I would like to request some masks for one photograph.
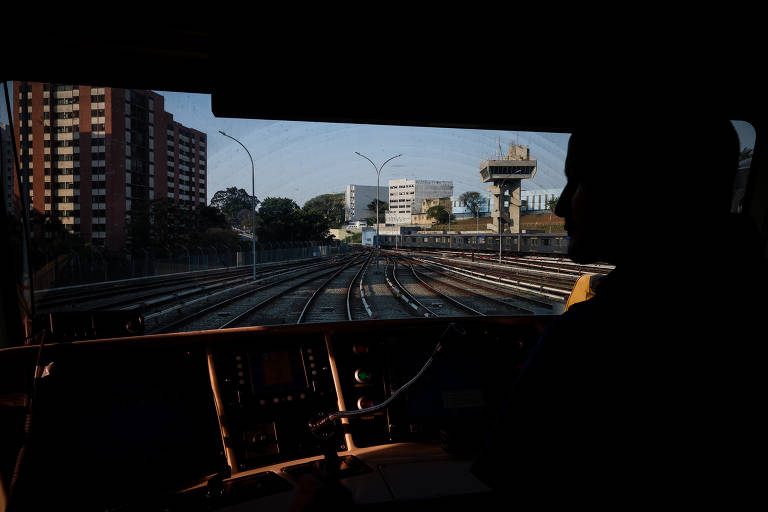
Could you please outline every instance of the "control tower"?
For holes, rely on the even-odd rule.
[[[537,161],[530,158],[530,149],[526,146],[515,144],[509,144],[509,154],[500,160],[484,160],[480,167],[480,174],[483,182],[493,184],[488,186],[488,190],[494,197],[494,209],[491,215],[493,221],[486,226],[495,233],[503,232],[514,233],[520,233],[519,225],[521,200],[521,180],[535,177]],[[501,220],[503,229],[498,229]]]

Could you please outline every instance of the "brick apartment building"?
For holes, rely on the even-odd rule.
[[[31,208],[60,220],[69,231],[80,235],[84,241],[112,250],[119,250],[126,245],[127,224],[133,211],[156,199],[169,198],[181,206],[191,208],[206,205],[206,181],[207,165],[206,134],[179,124],[164,109],[164,97],[151,91],[16,81],[14,85],[14,127],[19,135],[17,142],[23,178],[27,175]],[[21,193],[16,185],[15,194]]]
[[[13,180],[14,176],[13,171],[13,158],[12,137],[10,131],[10,126],[4,123],[0,123],[0,174],[3,184],[3,204],[8,214],[13,214],[13,195],[14,187]]]

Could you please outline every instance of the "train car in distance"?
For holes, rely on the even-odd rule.
[[[463,250],[481,252],[499,253],[499,234],[436,234],[422,233],[415,235],[380,235],[380,246],[387,249],[452,250]],[[505,234],[501,235],[502,243],[502,253],[509,255],[567,255],[568,245],[568,238],[567,234],[533,233],[523,234]]]

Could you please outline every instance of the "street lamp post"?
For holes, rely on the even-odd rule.
[[[256,198],[255,193],[255,173],[253,160],[251,154],[247,149],[240,141],[220,130],[219,133],[235,141],[243,147],[250,158],[252,170],[252,202],[251,206],[252,214],[252,256],[253,276],[253,280],[256,281],[256,244],[255,221],[255,202]]]
[[[363,155],[358,152],[354,152],[359,156],[364,158],[370,162],[374,167],[376,171],[377,175],[376,200],[376,265],[378,270],[378,261],[380,249],[379,234],[379,189],[380,173],[386,163],[387,163],[393,159],[402,156],[402,154],[395,155],[387,160],[379,167],[376,166],[372,160],[364,155]]]

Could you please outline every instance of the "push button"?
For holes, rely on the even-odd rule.
[[[371,379],[371,374],[368,370],[362,369],[357,369],[354,374],[355,380],[359,383],[363,384],[367,384]]]

